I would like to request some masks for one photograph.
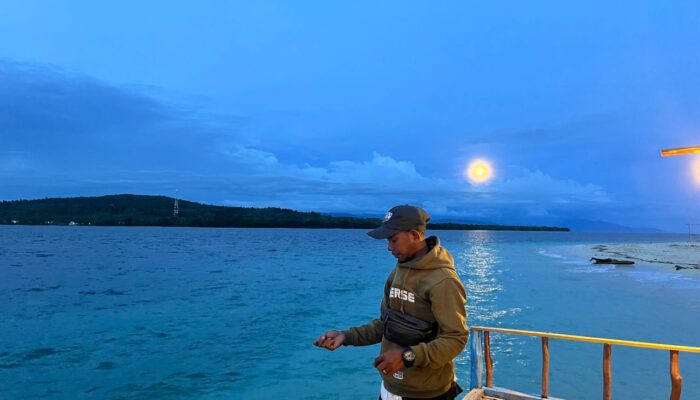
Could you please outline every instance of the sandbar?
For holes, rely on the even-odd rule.
[[[584,245],[576,246],[576,251],[577,255],[589,259],[592,257],[601,258],[611,258],[623,260],[630,260],[636,263],[653,264],[660,266],[666,265],[677,270],[700,270],[700,242],[671,242],[667,243],[630,243],[610,244]]]

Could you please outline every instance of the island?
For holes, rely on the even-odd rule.
[[[0,224],[10,225],[133,226],[190,227],[287,228],[324,228],[373,229],[381,223],[381,219],[345,216],[333,216],[315,212],[305,212],[273,207],[259,208],[210,205],[163,196],[126,194],[89,197],[50,198],[43,199],[0,201]],[[568,232],[570,228],[560,227],[477,224],[447,223],[429,223],[428,230],[489,230],[512,231],[561,231]]]

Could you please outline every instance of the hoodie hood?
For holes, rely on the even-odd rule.
[[[403,263],[397,263],[397,266],[402,268],[421,269],[427,270],[432,269],[446,268],[453,269],[454,261],[450,253],[440,245],[440,241],[438,237],[434,236],[430,236],[425,240],[429,250],[426,254]]]

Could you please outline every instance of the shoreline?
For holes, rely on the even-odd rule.
[[[599,258],[612,258],[633,261],[637,264],[655,266],[663,270],[667,270],[667,266],[675,271],[688,270],[700,270],[700,242],[668,242],[666,243],[623,243],[617,244],[577,245],[572,249],[575,255],[589,261],[592,257]],[[622,268],[628,268],[633,266],[618,266]]]

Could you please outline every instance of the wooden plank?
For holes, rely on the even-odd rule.
[[[490,344],[490,336],[488,331],[484,331],[484,349],[486,369],[486,386],[493,387],[493,361],[491,357]]]
[[[549,357],[548,338],[544,337],[541,339],[542,343],[542,372],[541,395],[542,398],[548,398],[549,372]]]
[[[611,344],[604,344],[603,361],[603,400],[611,400]]]
[[[504,388],[496,387],[485,387],[483,389],[485,397],[489,398],[493,398],[505,400],[540,400],[541,398],[539,395],[523,393]],[[547,399],[550,400],[561,400],[563,399],[552,398]]]
[[[681,400],[682,378],[679,368],[679,352],[671,350],[670,353],[670,374],[672,386],[672,392],[671,390],[670,400]]]
[[[481,389],[473,389],[462,399],[465,400],[482,400],[484,395],[483,390]]]

